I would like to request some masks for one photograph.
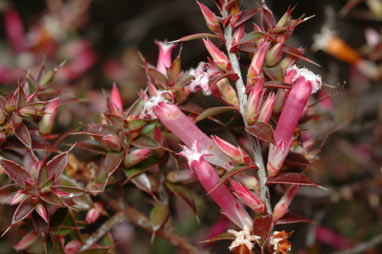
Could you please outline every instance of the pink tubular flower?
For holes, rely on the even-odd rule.
[[[234,180],[230,179],[230,186],[231,184],[233,190],[237,197],[253,210],[258,213],[263,213],[265,210],[265,205],[263,201],[256,195],[249,190],[244,184],[237,182]]]
[[[252,224],[252,220],[244,208],[244,207],[239,204],[233,195],[227,187],[223,184],[219,186],[214,190],[210,192],[218,183],[220,179],[216,171],[203,157],[209,155],[198,151],[198,141],[199,140],[195,141],[190,149],[183,145],[183,151],[179,154],[185,157],[188,161],[189,166],[193,171],[199,180],[203,187],[209,194],[213,200],[217,203],[227,217],[229,219],[234,223],[241,228],[247,227],[251,228]]]
[[[177,44],[175,43],[170,43],[158,41],[156,40],[155,42],[157,45],[159,49],[159,54],[157,64],[157,70],[159,71],[166,76],[167,76],[166,68],[168,68],[171,64],[171,54],[172,50],[176,47]]]
[[[163,125],[179,138],[182,142],[191,147],[195,140],[199,139],[199,147],[205,152],[214,155],[207,158],[210,163],[228,169],[232,168],[230,161],[216,146],[210,138],[204,133],[175,105],[167,100],[162,96],[172,92],[163,90],[158,92],[156,96],[151,97],[149,101],[145,102],[144,109],[144,114],[156,117],[161,121]]]
[[[244,150],[239,147],[237,147],[216,136],[212,136],[211,138],[220,150],[229,157],[236,162],[241,165],[246,164],[248,164],[251,160],[249,156]]]
[[[273,221],[275,222],[277,221],[286,215],[288,211],[288,208],[294,197],[298,189],[298,185],[291,185],[279,201],[275,206],[273,210]]]
[[[276,145],[271,144],[269,149],[267,169],[269,177],[275,177],[278,173],[289,151],[290,146],[293,140],[293,135],[294,131],[307,103],[310,94],[319,90],[322,84],[321,78],[305,68],[298,69],[295,65],[289,68],[288,68],[286,77],[291,79],[293,85],[291,90],[283,107],[283,109],[277,124],[274,134]]]

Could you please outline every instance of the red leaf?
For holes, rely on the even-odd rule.
[[[300,173],[282,173],[284,174],[280,174],[276,177],[271,179],[268,179],[267,184],[286,184],[301,185],[317,187],[325,189],[325,188],[320,186],[313,182],[314,181],[307,176],[306,176]]]
[[[273,225],[272,215],[265,215],[264,216],[260,216],[255,219],[253,223],[253,234],[260,236],[261,238],[259,242],[259,244],[263,249],[265,243],[268,238]]]
[[[16,251],[18,252],[26,249],[32,245],[35,241],[37,239],[37,235],[36,232],[32,231],[25,235],[17,244],[13,246]]]
[[[31,142],[32,144],[30,132],[29,131],[24,123],[23,123],[19,125],[15,131],[15,135],[23,144],[29,148],[31,148]]]
[[[274,136],[274,132],[272,126],[267,123],[257,122],[255,124],[250,126],[246,128],[246,131],[253,136],[262,140],[275,144]]]
[[[196,33],[198,34],[194,34],[186,36],[185,36],[177,40],[175,40],[168,43],[183,42],[198,39],[209,37],[207,38],[219,38],[219,36],[213,34],[207,33]]]
[[[245,22],[253,17],[258,11],[258,9],[254,10],[244,10],[239,13],[234,19],[235,19],[233,26],[234,28],[238,27]]]
[[[308,58],[302,53],[295,48],[292,47],[287,45],[284,45],[283,50],[285,53],[298,58],[304,60],[317,66],[321,66],[312,60]]]
[[[12,218],[12,224],[14,224],[24,219],[31,214],[34,209],[34,205],[32,201],[31,202],[31,197],[29,197],[27,198],[21,202],[14,213],[13,217]]]
[[[15,184],[8,184],[10,185],[6,185],[0,188],[0,204],[9,204],[12,199],[16,193],[18,189],[17,185]]]
[[[46,240],[47,235],[48,237],[49,225],[49,224],[43,220],[40,216],[34,213],[32,215],[32,222],[35,230],[38,234],[39,236],[42,240],[44,243]]]
[[[309,223],[313,222],[309,219],[303,216],[295,214],[289,214],[288,212],[288,214],[283,217],[283,218],[278,220],[276,224],[278,225],[281,224],[285,224],[302,223]]]
[[[37,173],[40,165],[39,160],[34,153],[33,150],[28,150],[23,160],[23,165],[24,165],[26,170],[33,176],[35,176]]]
[[[68,160],[69,151],[67,151],[57,155],[49,161],[46,165],[49,177],[55,176],[55,182],[59,178],[67,166]]]
[[[20,186],[20,187],[24,188],[25,186],[25,179],[27,178],[31,178],[32,176],[22,167],[18,164],[12,161],[4,159],[1,159],[0,162],[1,168],[2,166],[4,170],[11,180],[12,180]]]

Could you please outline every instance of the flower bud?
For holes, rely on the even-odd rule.
[[[122,147],[121,144],[120,138],[116,136],[111,134],[107,134],[102,137],[102,142],[103,142],[112,150],[116,151],[120,151]]]
[[[248,101],[246,111],[246,119],[249,125],[255,123],[258,117],[261,103],[264,92],[264,79],[262,76],[258,82],[257,82],[255,86],[253,86],[248,97]]]
[[[264,203],[258,196],[253,193],[248,189],[247,189],[245,185],[234,180],[230,179],[230,183],[232,188],[234,192],[240,200],[241,200],[254,211],[258,213],[262,213],[264,212],[266,207]]]
[[[241,165],[246,164],[248,164],[251,160],[249,156],[244,150],[239,147],[234,146],[231,144],[216,136],[211,136],[212,139],[220,150],[229,157],[236,162]]]
[[[78,252],[80,249],[82,245],[81,241],[79,240],[73,240],[71,241],[67,244],[65,246],[65,252],[63,253],[70,254],[74,254],[78,253]]]
[[[278,64],[280,61],[283,55],[283,48],[284,44],[282,43],[277,43],[268,51],[265,57],[265,60],[266,66],[271,67],[272,67]]]
[[[57,98],[52,100],[46,105],[42,118],[39,123],[39,129],[42,134],[49,134],[52,130],[54,125],[54,121],[56,116],[58,112],[59,100],[59,98]]]
[[[294,65],[297,60],[297,57],[290,55],[288,55],[281,60],[279,65],[283,73],[285,73],[287,69],[293,65]],[[303,54],[304,53],[304,49],[303,48],[299,48],[298,51]]]
[[[216,83],[216,85],[222,96],[222,99],[227,103],[236,107],[239,107],[239,103],[236,91],[235,90],[230,83],[228,79],[224,78]]]
[[[203,41],[207,50],[214,61],[215,64],[221,69],[225,71],[230,71],[231,69],[231,64],[227,56],[221,51],[207,38],[208,39],[203,39]]]
[[[111,107],[113,108],[112,112],[118,115],[122,114],[123,110],[123,107],[122,102],[118,88],[116,84],[114,82],[111,94]]]
[[[150,153],[151,153],[151,149],[141,148],[137,148],[139,149],[135,149],[126,154],[126,155],[123,162],[125,167],[128,168],[133,166],[139,163],[149,157]]]
[[[178,44],[174,43],[169,43],[165,42],[155,41],[159,49],[159,54],[157,64],[157,70],[159,71],[166,76],[167,76],[167,73],[166,68],[170,67],[171,63],[171,53],[172,51],[176,46]]]
[[[200,8],[207,25],[211,32],[215,33],[216,34],[222,34],[221,28],[220,27],[220,23],[215,14],[207,7],[203,4],[198,1],[197,0],[197,4],[198,4]]]
[[[89,224],[93,223],[98,219],[100,215],[100,211],[96,208],[92,208],[87,212],[86,219],[87,224]]]
[[[257,45],[257,50],[252,59],[247,75],[247,90],[249,85],[250,86],[254,84],[259,80],[262,75],[262,71],[266,54],[270,44],[269,43],[264,41],[265,40],[260,40]]]
[[[270,93],[265,101],[262,106],[258,119],[257,119],[259,122],[268,123],[272,115],[274,105],[276,97],[274,93]]]
[[[279,201],[275,206],[273,210],[273,221],[276,222],[287,214],[288,210],[288,208],[294,197],[298,189],[298,185],[291,185]]]
[[[13,93],[11,93],[8,99],[5,104],[5,109],[8,113],[12,113],[16,108],[16,101],[15,97]]]
[[[234,45],[238,43],[244,36],[245,32],[245,25],[243,24],[241,25],[237,28],[236,29],[233,34],[232,43],[232,45]]]

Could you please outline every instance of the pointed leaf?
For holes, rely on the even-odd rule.
[[[284,218],[279,219],[276,223],[277,225],[281,224],[285,224],[302,223],[310,223],[313,221],[303,216],[295,214],[289,214],[288,212],[288,214],[283,217]]]
[[[109,152],[105,157],[101,166],[102,169],[105,170],[107,178],[108,178],[117,170],[123,159],[123,157],[124,153],[122,152],[116,153],[118,152]]]
[[[49,178],[50,177],[55,176],[55,180],[56,182],[65,169],[67,165],[69,156],[69,151],[67,151],[57,155],[50,160],[46,165]]]
[[[68,193],[68,195],[64,197],[67,198],[72,198],[81,196],[87,194],[87,191],[83,189],[75,187],[69,186],[59,186],[55,185],[53,188],[58,191]]]
[[[11,180],[18,184],[20,187],[24,188],[25,186],[25,179],[27,178],[31,178],[32,176],[22,167],[18,164],[12,161],[4,159],[1,159],[0,162],[1,167],[2,167]]]
[[[243,37],[239,42],[232,46],[230,50],[231,52],[235,52],[239,47],[248,44],[252,44],[257,41],[263,38],[265,34],[253,31],[249,33],[248,33],[245,35]]]
[[[197,33],[195,34],[194,34],[182,37],[182,38],[169,42],[169,43],[182,42],[198,39],[205,38],[219,38],[219,36],[213,34],[207,33]]]
[[[29,131],[24,123],[23,123],[19,125],[15,131],[15,135],[23,144],[29,148],[31,148],[31,142],[32,144],[31,136]]]
[[[272,126],[269,124],[268,123],[256,122],[255,124],[250,126],[246,128],[246,131],[253,136],[262,140],[275,144],[274,136],[274,132]]]
[[[220,107],[215,107],[209,108],[205,110],[200,114],[198,116],[195,121],[196,122],[200,121],[207,118],[215,115],[218,114],[233,110],[235,110],[235,107],[227,106],[224,106]]]
[[[197,213],[196,208],[194,197],[189,189],[181,185],[167,182],[165,184],[168,189],[175,195],[179,198],[183,200],[192,210],[192,212],[194,213],[195,217]]]
[[[236,238],[232,235],[227,233],[224,233],[220,234],[210,239],[209,239],[199,242],[205,244],[213,243],[217,241],[228,240],[232,241]]]
[[[233,168],[235,169],[230,170],[223,175],[220,179],[218,183],[206,194],[208,194],[212,192],[218,187],[226,181],[235,175],[244,171],[250,168],[252,168],[256,170],[258,170],[257,166],[255,165],[251,165],[249,166],[240,166]]]
[[[161,147],[159,143],[152,139],[144,135],[141,135],[132,142],[133,145],[140,148],[159,148]]]
[[[265,243],[268,238],[273,225],[272,224],[272,216],[270,215],[265,215],[263,216],[259,216],[254,220],[253,225],[253,234],[254,234],[261,237],[260,242],[259,240],[259,245],[263,248]]]
[[[250,19],[257,13],[259,9],[255,9],[257,10],[244,10],[240,12],[240,14],[235,17],[235,23],[233,25],[235,29],[245,22]]]
[[[28,150],[23,160],[23,164],[25,168],[32,176],[36,176],[37,174],[38,169],[40,165],[39,160],[34,153],[33,150]]]
[[[31,199],[31,197],[28,197],[21,202],[15,211],[13,216],[12,219],[12,224],[14,224],[24,219],[29,215],[31,214],[34,209],[34,205]]]
[[[317,187],[325,189],[325,188],[320,186],[313,182],[313,180],[307,176],[300,173],[282,173],[284,174],[280,174],[276,177],[268,180],[267,182],[268,186],[270,184],[286,184],[301,185]]]
[[[159,205],[159,204],[154,206],[150,213],[150,219],[154,232],[160,229],[162,225],[163,225],[167,218],[169,213],[169,209],[168,206],[164,205]]]
[[[146,173],[142,173],[132,179],[132,182],[140,189],[145,192],[146,192],[151,195],[153,194],[152,191],[152,187],[149,179]]]
[[[32,245],[37,239],[37,235],[36,232],[32,231],[28,233],[27,233],[17,244],[13,246],[16,251],[19,252],[26,249]]]
[[[40,216],[35,213],[33,213],[32,216],[32,222],[35,230],[38,234],[42,241],[45,242],[48,235],[49,228],[49,224],[43,220]]]
[[[284,45],[283,50],[285,53],[298,58],[313,64],[317,66],[321,66],[312,60],[308,58],[301,52],[295,48],[292,47],[287,45]]]
[[[50,204],[58,206],[63,206],[63,202],[61,200],[58,196],[51,192],[45,194],[40,196],[41,198],[41,199]]]
[[[17,184],[8,184],[10,185],[6,185],[0,188],[0,204],[9,204],[10,202],[17,192],[19,188],[18,189]]]

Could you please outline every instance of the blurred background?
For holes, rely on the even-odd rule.
[[[327,86],[318,96],[316,118],[306,132],[305,139],[312,141],[309,148],[313,162],[306,172],[317,182],[331,191],[303,188],[290,209],[313,220],[313,224],[298,224],[282,228],[295,231],[292,240],[294,253],[332,253],[362,244],[368,248],[353,253],[380,253],[382,238],[382,73],[381,69],[382,55],[382,0],[355,0],[285,1],[267,0],[268,5],[277,17],[281,17],[289,6],[295,6],[293,17],[304,15],[314,17],[297,27],[288,44],[304,47],[307,56],[318,63],[320,67],[299,61],[321,75]],[[196,3],[192,0],[19,0],[8,1],[0,0],[0,91],[10,84],[14,84],[28,70],[35,76],[43,64],[49,69],[66,62],[57,74],[57,79],[68,94],[75,94],[90,101],[82,107],[67,105],[60,112],[59,119],[61,128],[77,128],[83,122],[90,122],[94,116],[87,111],[90,106],[95,112],[103,110],[104,90],[109,90],[114,82],[118,83],[125,106],[131,104],[137,96],[137,92],[146,85],[145,75],[140,65],[138,50],[151,63],[156,64],[157,50],[153,40],[174,40],[183,36],[208,30]],[[149,246],[150,236],[128,224],[123,224],[114,229],[121,238],[122,249],[131,253],[176,253],[175,248],[158,238]],[[194,67],[208,55],[201,41],[192,41],[182,44],[182,69]],[[177,219],[177,230],[198,240],[196,233],[207,229],[197,223],[191,213]],[[346,45],[334,51],[327,45],[320,45],[314,51],[311,46],[316,44],[323,29],[330,30],[333,36]],[[0,239],[0,253],[13,253],[12,247],[17,241],[17,235],[9,234]],[[207,204],[200,200],[199,208],[202,224],[211,224],[215,219],[206,214]],[[240,0],[242,8],[257,8],[258,2],[254,0]],[[213,0],[200,0],[215,11]],[[212,250],[219,254],[226,246],[216,245]],[[5,215],[1,218],[2,229],[6,227]],[[357,61],[348,58],[349,54],[356,54]],[[348,47],[354,51],[341,52]]]

